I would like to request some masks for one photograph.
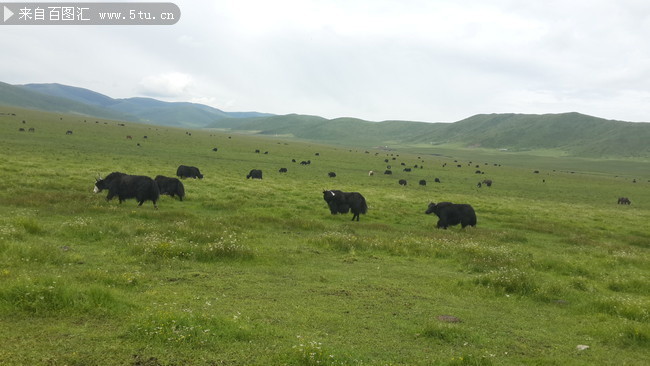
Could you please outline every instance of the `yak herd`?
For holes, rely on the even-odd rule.
[[[139,207],[146,201],[152,201],[155,209],[160,195],[178,196],[181,202],[186,194],[182,181],[177,178],[186,179],[184,178],[202,179],[203,176],[198,168],[192,166],[180,165],[177,169],[176,178],[159,175],[152,179],[146,176],[130,175],[119,172],[113,172],[104,178],[98,177],[95,182],[94,193],[108,190],[107,201],[117,196],[121,204],[123,200],[135,198]],[[434,214],[438,217],[437,228],[447,229],[449,226],[460,225],[463,229],[467,226],[475,227],[477,223],[476,213],[470,204],[457,204],[450,202],[440,202],[436,204],[432,202],[428,206],[425,214]],[[352,221],[359,221],[360,214],[366,214],[368,209],[366,201],[362,194],[358,192],[345,192],[338,190],[325,190],[322,195],[332,215],[352,212]],[[262,179],[262,171],[258,169],[252,169],[245,178]],[[478,189],[483,185],[491,187],[493,181],[486,179],[477,184]],[[619,197],[618,204],[631,204],[630,200],[626,197]],[[407,181],[402,178],[398,183],[406,187]],[[280,168],[279,173],[287,173],[287,168]],[[328,176],[332,178],[337,176],[334,172],[329,172]],[[420,180],[419,185],[426,186],[426,180]],[[306,165],[312,162],[302,161],[301,165]],[[375,173],[371,171],[367,174],[371,177]],[[437,177],[434,182],[441,183]]]
[[[127,199],[136,198],[139,207],[146,201],[151,201],[156,209],[157,207],[157,202],[161,194],[173,197],[177,196],[182,201],[185,195],[184,185],[180,180],[176,178],[159,175],[152,179],[150,177],[137,175],[130,175],[119,172],[114,172],[103,178],[100,175],[96,180],[94,190],[95,193],[99,193],[104,190],[108,190],[107,201],[117,196],[120,203]],[[180,178],[197,178],[202,179],[203,177],[198,168],[191,166],[180,165],[177,170],[177,176]]]
[[[125,200],[134,198],[138,202],[138,206],[142,206],[145,201],[151,201],[156,209],[160,195],[178,196],[181,201],[185,195],[184,184],[177,178],[185,178],[202,179],[203,176],[198,168],[192,166],[180,165],[177,170],[176,178],[159,175],[152,179],[147,176],[131,175],[120,172],[113,172],[104,178],[98,176],[95,183],[94,192],[99,193],[107,189],[107,202],[117,196],[120,204]],[[436,227],[445,229],[449,226],[460,224],[463,228],[476,225],[476,216],[473,208],[467,204],[454,204],[450,202],[441,202],[437,204],[430,203],[426,214],[433,213],[440,217]],[[360,214],[366,214],[368,209],[365,198],[358,192],[345,192],[338,190],[325,190],[323,194],[323,198],[329,207],[331,214],[345,214],[349,212],[353,213],[352,220],[359,221]],[[262,171],[254,168],[245,178],[262,179]],[[335,176],[334,172],[330,172],[330,177]]]

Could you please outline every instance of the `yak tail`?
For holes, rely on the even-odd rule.
[[[362,195],[361,198],[361,202],[360,213],[364,214],[368,213],[367,212],[368,207],[365,199]]]

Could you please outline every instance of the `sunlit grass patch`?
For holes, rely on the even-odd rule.
[[[128,307],[126,303],[116,298],[112,291],[106,288],[97,286],[82,286],[66,282],[60,279],[52,279],[42,278],[38,280],[24,279],[5,284],[0,290],[0,309],[5,315],[15,312],[19,312],[37,315],[48,315],[77,313],[102,315],[122,310]]]
[[[491,359],[484,356],[477,356],[465,354],[457,357],[453,357],[447,365],[450,366],[490,366],[494,364]]]
[[[627,347],[643,347],[647,349],[650,345],[650,327],[646,324],[637,324],[635,325],[628,325],[623,328],[617,335],[618,342]]]
[[[613,291],[618,292],[622,292],[638,294],[650,294],[650,281],[638,278],[620,278],[620,277],[612,280],[608,283],[607,288]]]
[[[208,243],[201,245],[196,245],[195,254],[195,258],[199,261],[210,261],[224,259],[252,259],[255,251],[243,243],[244,239],[243,240],[239,234],[225,230]]]
[[[183,236],[176,237],[173,232],[151,233],[137,239],[130,245],[135,254],[143,255],[152,260],[164,259],[165,260],[175,259],[182,260],[213,261],[227,259],[251,259],[254,255],[254,250],[244,243],[245,239],[242,239],[240,234],[226,230],[220,233],[215,233],[201,236],[197,242]]]
[[[526,296],[527,295],[533,295],[540,288],[535,278],[530,274],[517,268],[510,268],[502,267],[479,276],[475,281],[477,284],[494,289],[497,293],[514,294]]]
[[[495,246],[488,244],[483,244],[471,241],[467,241],[459,244],[457,250],[461,255],[469,270],[473,272],[483,272],[502,269],[523,262],[524,258],[521,254],[510,248],[502,245]]]
[[[0,243],[0,252],[5,258],[14,263],[33,264],[53,264],[58,265],[79,262],[79,256],[75,253],[69,251],[67,247],[60,247],[40,239],[25,242],[9,242]]]
[[[137,341],[154,342],[171,346],[177,346],[182,345],[194,347],[218,347],[224,342],[231,342],[250,341],[254,335],[248,322],[238,317],[231,319],[209,315],[187,312],[157,311],[139,319],[135,319],[129,327],[129,332],[124,336]]]
[[[459,323],[445,323],[437,322],[435,323],[431,323],[425,326],[421,333],[422,336],[436,341],[442,343],[458,346],[468,345],[470,343],[476,342],[476,335],[463,328],[463,325]]]
[[[45,231],[44,226],[33,217],[19,217],[15,219],[15,224],[25,230],[28,234],[37,235],[42,235]]]
[[[301,336],[297,336],[298,344],[293,346],[294,353],[288,357],[290,359],[292,364],[309,366],[322,365],[352,365],[363,364],[360,360],[352,360],[347,356],[334,351],[323,345],[323,343],[313,340],[308,340]]]
[[[403,235],[396,236],[394,235],[365,235],[348,232],[334,231],[328,231],[310,240],[319,245],[338,251],[346,253],[373,251],[377,251],[399,256],[422,256],[435,255],[438,246],[437,242],[417,236]]]
[[[643,322],[648,322],[650,319],[650,302],[647,297],[617,296],[612,296],[608,297],[603,297],[592,302],[592,306],[596,311],[615,316],[617,316],[631,320]]]

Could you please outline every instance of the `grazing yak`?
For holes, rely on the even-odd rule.
[[[249,178],[256,179],[262,179],[262,171],[257,169],[252,169],[246,177],[248,180]]]
[[[428,208],[425,212],[425,214],[429,214],[433,213],[437,215],[439,219],[437,223],[437,228],[441,228],[445,229],[449,226],[461,224],[462,228],[468,226],[476,226],[477,221],[475,212],[471,205],[467,204],[454,204],[450,202],[441,202],[437,204],[433,203],[429,203]]]
[[[186,178],[192,178],[196,179],[197,178],[202,179],[203,177],[198,168],[193,166],[180,165],[177,169],[176,175],[181,179]]]
[[[359,192],[343,192],[339,190],[328,190],[323,192],[323,198],[327,203],[332,215],[339,213],[343,214],[352,211],[353,214],[352,221],[356,220],[359,221],[359,214],[367,214],[367,205],[364,197]]]
[[[407,181],[405,179],[401,179],[398,181],[399,185],[405,186],[407,185]]]
[[[279,171],[279,173],[287,173],[288,171],[288,169],[286,168],[280,168]]]
[[[166,177],[161,175],[157,175],[154,179],[158,186],[161,195],[168,195],[172,197],[176,196],[180,197],[179,198],[182,202],[185,195],[184,186],[182,182],[179,179],[171,177]]]
[[[419,185],[424,186],[426,186],[427,182],[426,184],[426,180],[423,179],[419,181]]]
[[[618,198],[618,204],[625,204],[629,205],[631,204],[631,200],[630,202],[629,198],[625,197],[622,197]]]
[[[145,176],[128,175],[124,173],[117,172],[113,172],[105,178],[97,177],[93,192],[98,193],[106,189],[108,190],[107,201],[117,196],[121,204],[125,199],[135,198],[138,202],[138,206],[141,206],[145,201],[149,200],[153,202],[154,208],[158,209],[156,203],[159,198],[160,194],[158,186],[154,180],[149,177]]]
[[[329,172],[328,175],[328,177],[332,178],[336,177],[336,173],[334,172]]]
[[[492,180],[488,179],[486,179],[481,182],[482,183],[488,186],[489,187],[491,187],[492,183],[493,183]]]

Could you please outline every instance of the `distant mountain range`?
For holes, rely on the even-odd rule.
[[[61,113],[75,114],[168,126],[221,129],[266,135],[288,136],[325,143],[361,147],[384,146],[425,146],[452,145],[458,147],[485,148],[511,151],[554,150],[573,156],[605,158],[650,158],[650,123],[636,123],[603,119],[578,113],[546,114],[539,115],[525,114],[481,114],[453,123],[431,123],[404,121],[371,122],[353,118],[326,119],[322,117],[292,114],[282,116],[256,112],[226,112],[205,105],[190,103],[170,103],[148,98],[114,99],[90,90],[57,84],[40,84],[12,85],[0,82],[0,105],[12,106]]]
[[[86,89],[58,84],[38,84],[12,85],[0,82],[0,105],[7,105],[54,112],[77,114],[160,125],[199,128],[223,118],[242,118],[272,116],[271,114],[252,112],[225,112],[215,108],[200,104],[181,102],[177,103],[165,102],[149,98],[136,98],[114,99],[102,94]]]

